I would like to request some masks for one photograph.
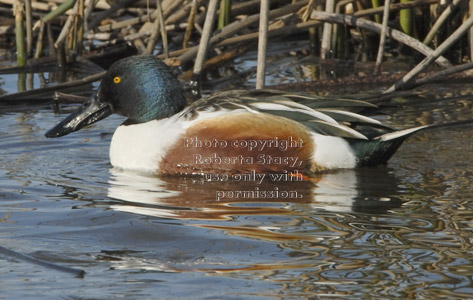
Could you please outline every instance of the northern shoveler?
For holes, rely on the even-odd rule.
[[[379,121],[360,114],[364,110],[375,107],[375,105],[359,100],[325,99],[273,90],[256,90],[252,91],[236,90],[217,93],[200,99],[187,106],[182,86],[165,63],[151,56],[135,56],[119,60],[110,67],[96,92],[89,102],[46,133],[46,137],[59,137],[78,130],[115,113],[125,116],[127,120],[115,130],[110,147],[110,162],[115,167],[164,174],[234,173],[247,171],[264,172],[314,172],[333,169],[375,165],[386,163],[406,138],[426,126],[397,131],[383,125]]]

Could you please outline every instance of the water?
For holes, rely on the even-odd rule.
[[[0,253],[0,299],[172,299],[249,299],[334,298],[338,299],[389,298],[473,298],[473,221],[473,167],[473,138],[471,126],[454,127],[422,132],[409,139],[386,167],[347,170],[314,176],[313,181],[272,183],[236,182],[210,183],[200,178],[172,178],[148,176],[112,169],[108,159],[108,149],[112,132],[123,120],[117,116],[110,117],[88,128],[59,139],[46,139],[43,134],[75,107],[67,104],[62,114],[55,114],[49,105],[1,108],[0,114],[0,246],[58,265],[84,270],[86,274],[83,279]],[[466,84],[451,84],[427,90],[419,97],[399,98],[381,119],[398,128],[472,118],[472,98]],[[265,199],[229,196],[217,199],[218,192],[253,191],[257,188],[262,191],[296,191],[298,197]]]

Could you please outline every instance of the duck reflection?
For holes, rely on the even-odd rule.
[[[296,179],[273,181],[268,177],[261,180],[237,181],[233,178],[229,178],[222,181],[210,181],[203,177],[159,177],[133,173],[112,168],[108,196],[124,202],[113,206],[113,210],[157,217],[177,219],[214,220],[224,220],[243,215],[284,215],[297,214],[301,209],[301,205],[314,211],[381,213],[400,206],[402,202],[396,197],[398,186],[396,179],[387,167],[350,170],[341,170],[336,172],[319,174],[308,179],[300,180]]]
[[[115,253],[111,255],[104,253],[105,259],[113,260],[114,268],[127,269],[133,268],[169,272],[203,272],[209,274],[218,274],[248,271],[254,276],[266,276],[268,272],[283,274],[287,270],[301,269],[301,278],[323,270],[322,266],[331,266],[337,261],[345,261],[336,253],[332,253],[331,245],[338,249],[340,245],[351,244],[353,239],[363,235],[363,230],[354,229],[373,225],[373,218],[403,204],[393,196],[399,193],[397,181],[388,167],[371,169],[346,170],[322,174],[299,181],[274,182],[270,180],[239,182],[231,180],[220,182],[207,181],[202,177],[164,177],[148,176],[112,169],[108,196],[120,201],[110,207],[117,211],[171,220],[174,225],[176,219],[183,223],[175,243],[170,241],[170,254],[163,250],[162,240],[153,238],[146,242],[157,246],[148,252],[143,252],[141,248],[135,253]],[[187,258],[183,261],[175,258],[175,248],[182,249],[181,243],[195,245],[188,250],[179,251]],[[175,226],[167,232],[170,227],[161,226],[159,236],[174,236]],[[209,235],[199,235],[197,228],[217,230]],[[357,269],[362,262],[348,262],[344,267]],[[386,232],[387,228],[382,221],[375,223]],[[268,259],[267,253],[280,253]],[[156,256],[156,248],[165,253]],[[241,253],[245,253],[245,259],[239,260]],[[251,261],[247,260],[247,255],[251,256]]]

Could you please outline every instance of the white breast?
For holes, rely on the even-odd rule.
[[[179,122],[175,122],[172,117],[167,119],[155,120],[145,123],[133,125],[119,126],[116,130],[113,136],[110,147],[110,159],[112,166],[120,168],[154,173],[157,171],[158,165],[168,148],[174,144],[178,138],[185,130]]]
[[[338,137],[321,135],[322,134],[312,133],[314,144],[315,142],[315,150],[312,158],[314,162],[318,165],[327,169],[353,168],[356,166],[357,160],[350,146],[347,141],[342,138]]]
[[[110,162],[115,167],[125,169],[152,173],[156,173],[159,164],[169,148],[173,146],[189,127],[202,120],[219,116],[230,113],[237,113],[243,110],[235,110],[231,111],[223,110],[218,111],[206,112],[199,112],[199,118],[192,120],[185,120],[177,114],[169,118],[159,120],[155,120],[144,123],[126,126],[122,125],[117,128],[112,138],[110,149]]]

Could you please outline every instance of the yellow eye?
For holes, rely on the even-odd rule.
[[[118,84],[119,83],[121,82],[121,78],[117,76],[118,77],[114,77],[113,79],[114,83]]]

